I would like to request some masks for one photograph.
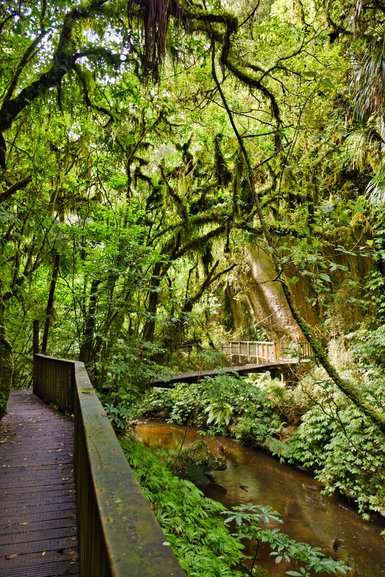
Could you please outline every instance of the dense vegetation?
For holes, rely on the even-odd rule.
[[[385,455],[382,435],[330,381],[315,381],[309,377],[295,388],[288,388],[266,376],[246,380],[227,376],[207,378],[198,383],[189,385],[181,383],[173,389],[156,389],[148,392],[140,401],[137,415],[156,416],[161,412],[168,422],[197,427],[212,434],[231,436],[245,444],[263,448],[283,461],[307,467],[321,481],[327,494],[340,493],[355,500],[364,518],[369,518],[371,512],[385,513],[384,463]],[[372,387],[367,393],[370,399],[378,395],[378,384],[382,382],[383,376],[371,373]]]
[[[276,527],[281,521],[278,515],[268,507],[248,505],[244,505],[228,510],[218,503],[207,498],[189,481],[178,479],[145,447],[127,437],[122,444],[128,459],[148,499],[152,505],[169,542],[189,577],[205,575],[205,577],[241,577],[245,575],[263,577],[267,574],[254,563],[250,563],[250,558],[241,543],[241,538],[249,541],[257,551],[259,543],[268,543],[278,564],[283,560],[291,566],[286,574],[301,577],[310,575],[310,571],[345,575],[348,568],[343,562],[334,560],[326,556],[320,549],[291,539]]]
[[[316,367],[299,387],[288,391],[271,384],[249,385],[242,400],[233,381],[225,379],[220,399],[216,388],[175,390],[168,402],[173,420],[200,419],[219,432],[228,432],[247,442],[263,444],[283,458],[311,467],[329,491],[340,490],[356,498],[362,511],[384,509],[383,479],[385,304],[385,167],[383,155],[385,138],[385,8],[381,0],[147,0],[7,0],[0,7],[0,417],[4,414],[10,389],[31,384],[32,320],[39,320],[42,352],[83,360],[97,389],[110,391],[104,401],[117,426],[124,427],[150,378],[188,368],[178,350],[183,343],[198,345],[210,351],[196,357],[196,368],[223,363],[218,353],[220,343],[233,337],[278,340],[283,348],[304,339],[313,349]]]

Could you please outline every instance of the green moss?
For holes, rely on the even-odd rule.
[[[226,469],[226,458],[222,455],[216,455],[210,450],[205,441],[199,439],[194,442],[191,447],[182,450],[179,454],[174,456],[169,460],[168,464],[173,472],[181,478],[190,480],[196,484],[204,484],[208,480],[205,474],[215,470],[222,470]]]

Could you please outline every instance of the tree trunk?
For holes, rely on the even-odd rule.
[[[6,337],[4,323],[4,304],[1,299],[0,304],[0,419],[5,415],[8,401],[12,385],[13,371],[13,361],[12,348]]]
[[[157,309],[159,302],[159,289],[161,278],[162,263],[158,262],[154,266],[153,272],[150,281],[150,292],[147,310],[148,317],[145,323],[143,330],[143,340],[146,341],[152,342],[154,338],[156,322],[156,315]]]
[[[98,288],[101,282],[100,279],[93,279],[90,290],[89,303],[87,314],[84,320],[84,326],[82,342],[80,347],[79,360],[87,364],[91,362],[93,358],[93,349],[95,329],[96,319],[96,311],[98,299]]]
[[[52,318],[53,314],[54,302],[56,286],[60,265],[60,255],[55,251],[54,257],[50,287],[46,310],[45,319],[44,329],[42,343],[42,353],[46,355],[48,338]]]

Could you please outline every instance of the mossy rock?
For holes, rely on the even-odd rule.
[[[198,485],[206,485],[210,483],[210,479],[207,475],[210,471],[226,469],[226,460],[224,456],[214,454],[203,440],[197,440],[189,448],[182,450],[175,460],[172,467],[174,473],[183,479],[187,479]]]

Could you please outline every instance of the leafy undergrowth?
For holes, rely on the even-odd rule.
[[[160,462],[152,451],[131,438],[127,436],[122,442],[123,449],[141,487],[152,507],[168,541],[179,560],[188,577],[243,577],[250,574],[256,577],[263,577],[267,573],[245,555],[242,540],[246,539],[253,544],[256,552],[261,542],[268,543],[277,564],[283,562],[290,565],[286,575],[305,577],[315,573],[345,575],[348,567],[342,563],[325,556],[322,551],[307,544],[294,541],[276,527],[281,521],[276,513],[268,507],[261,507],[253,505],[242,505],[227,511],[221,504],[207,498],[190,482],[174,476],[168,468]]]
[[[319,393],[318,400],[301,419],[301,423],[291,437],[288,446],[288,461],[292,463],[300,463],[314,471],[315,477],[324,485],[326,494],[337,492],[352,498],[356,501],[359,511],[365,518],[369,518],[368,511],[374,511],[385,514],[385,445],[383,435],[361,412],[330,384]]]
[[[221,352],[210,348],[204,349],[194,348],[189,352],[185,352],[182,350],[178,350],[171,354],[168,360],[168,365],[175,374],[194,371],[216,369],[229,366],[229,359]]]
[[[198,427],[207,430],[210,434],[230,436],[245,443],[271,448],[274,446],[283,426],[283,421],[276,409],[275,403],[271,401],[262,387],[258,386],[258,381],[247,380],[228,375],[220,375],[215,377],[207,377],[195,384],[177,383],[173,389],[153,389],[147,393],[140,405],[140,414],[145,415],[155,414],[159,410],[167,412],[167,422]],[[260,381],[267,377],[260,377]]]

